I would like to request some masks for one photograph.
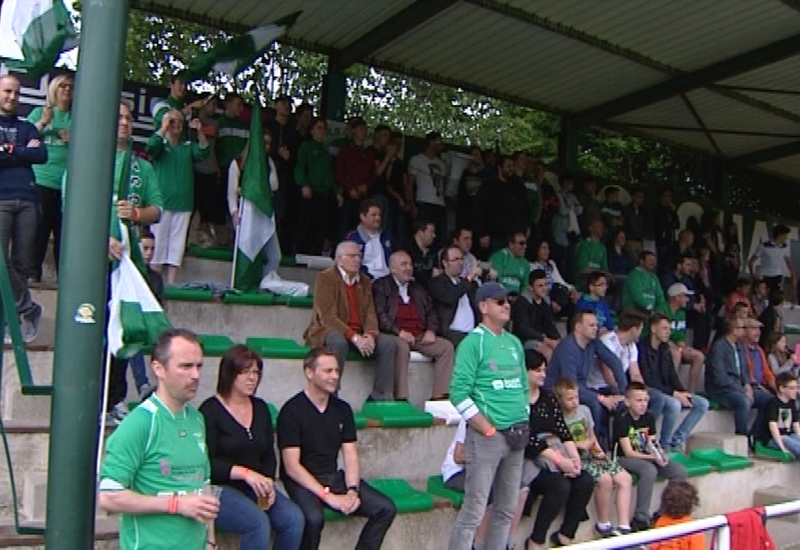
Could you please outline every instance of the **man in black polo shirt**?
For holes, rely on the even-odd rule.
[[[362,550],[378,550],[396,514],[396,508],[393,502],[361,480],[355,425],[351,408],[346,402],[335,396],[339,377],[339,368],[335,353],[330,349],[319,347],[311,350],[304,359],[303,364],[307,387],[284,404],[277,420],[278,446],[281,452],[281,475],[288,495],[303,511],[305,522],[301,550],[316,550],[319,546],[324,523],[323,508],[327,506],[344,514],[367,517],[368,521],[362,530],[356,549]],[[338,470],[337,459],[341,448],[344,466],[343,470]]]

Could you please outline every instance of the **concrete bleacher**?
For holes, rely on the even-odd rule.
[[[39,522],[43,520],[46,508],[46,483],[50,398],[22,396],[13,353],[5,349],[0,397],[0,412],[6,424],[23,520]],[[359,445],[363,478],[400,478],[408,480],[414,487],[424,490],[428,476],[437,474],[456,427],[438,424],[425,428],[401,428],[369,427],[359,430]],[[213,302],[169,302],[166,308],[175,326],[185,326],[199,333],[227,336],[238,343],[255,336],[290,338],[300,341],[311,310],[283,305],[256,306]],[[770,487],[797,486],[798,464],[754,459],[752,468],[727,472],[713,472],[691,479],[700,491],[701,504],[695,516],[702,517],[751,506],[757,493],[761,499],[770,498]],[[436,498],[435,508],[426,512],[398,515],[383,547],[390,550],[405,550],[409,548],[436,549],[445,547],[457,512],[448,502]],[[305,385],[300,359],[267,358],[258,395],[279,407]],[[45,305],[45,318],[42,334],[34,346],[29,346],[29,358],[35,382],[48,384],[52,377],[52,331],[57,293],[54,289],[43,288],[35,291],[35,298]],[[343,375],[341,396],[356,410],[360,409],[372,385],[372,367],[369,361],[348,361]],[[36,540],[4,535],[13,521],[8,473],[4,463],[0,461],[0,546],[17,545],[21,548],[42,548]],[[183,280],[207,280],[223,284],[228,282],[230,265],[225,262],[187,257]],[[354,547],[363,519],[328,522],[323,535],[323,549],[337,549]],[[411,362],[409,375],[410,401],[420,407],[429,395],[432,381],[432,368],[427,361]],[[695,430],[700,434],[733,434],[733,418],[729,411],[710,411]],[[195,405],[212,395],[216,385],[219,357],[207,356]],[[114,536],[117,520],[98,513],[98,548],[119,548]],[[295,267],[281,267],[281,276],[313,284],[314,271]],[[581,524],[577,539],[590,541],[595,513],[591,504],[588,511],[592,519]],[[532,520],[526,517],[515,537],[520,541],[530,532]],[[223,537],[221,548],[235,549],[235,538]],[[657,505],[664,482],[658,482],[653,499],[653,508]],[[133,384],[129,377],[129,400],[136,401]],[[698,438],[689,444],[689,449],[702,446]]]

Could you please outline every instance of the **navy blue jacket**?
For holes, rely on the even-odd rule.
[[[16,114],[9,116],[0,115],[0,200],[21,200],[38,202],[38,197],[35,187],[35,176],[32,169],[32,164],[44,164],[47,160],[47,151],[43,142],[37,147],[26,147],[30,140],[37,139],[41,140],[40,135],[33,124],[18,118]],[[5,146],[12,143],[13,147],[13,152],[5,152]]]
[[[627,378],[619,358],[598,339],[589,342],[586,347],[582,349],[577,342],[573,333],[560,341],[553,353],[551,361],[547,369],[547,375],[544,387],[553,388],[557,380],[562,377],[570,379],[576,382],[580,388],[586,388],[586,381],[591,368],[598,358],[612,370],[620,392],[624,394],[627,387]]]

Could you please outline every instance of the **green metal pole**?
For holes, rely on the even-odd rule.
[[[343,72],[337,67],[333,60],[329,60],[326,74],[323,77],[322,107],[321,111],[326,120],[344,121],[347,90],[347,84],[346,77]]]
[[[108,232],[110,216],[110,202],[128,15],[128,0],[82,0],[82,19],[78,69],[75,82],[67,190],[65,201],[57,312],[47,499],[46,546],[47,550],[83,550],[94,547],[94,515],[96,495],[95,462],[98,443],[98,405],[102,363],[106,305]]]
[[[558,150],[558,169],[562,171],[574,171],[578,166],[578,156],[579,132],[571,129],[566,120],[562,118],[561,130],[558,136],[557,144]]]

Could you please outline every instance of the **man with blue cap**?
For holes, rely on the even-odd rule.
[[[457,349],[454,372],[450,389],[450,399],[468,425],[465,441],[465,499],[454,526],[448,550],[468,550],[472,547],[474,534],[485,512],[490,491],[493,499],[488,531],[485,543],[485,548],[504,548],[517,502],[523,461],[523,451],[529,440],[528,417],[529,391],[523,346],[519,339],[503,329],[510,319],[510,307],[507,290],[498,283],[491,282],[483,285],[476,291],[476,299],[483,321],[466,336]]]

